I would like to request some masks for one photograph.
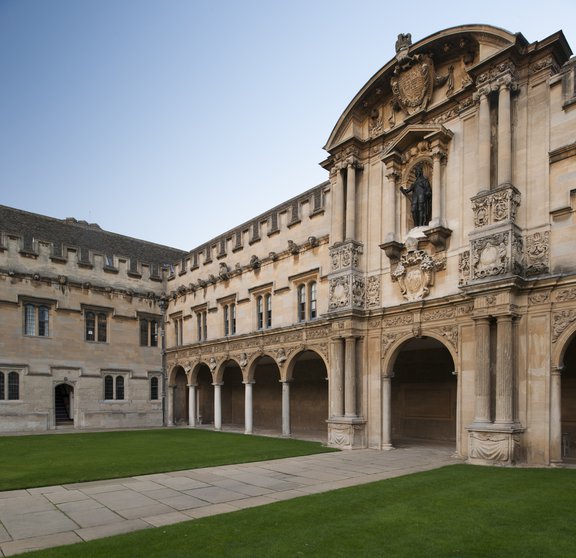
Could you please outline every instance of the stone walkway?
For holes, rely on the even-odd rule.
[[[261,462],[138,476],[128,478],[0,492],[0,556],[9,556],[29,550],[81,542],[151,527],[163,526],[179,522],[271,503],[278,501],[381,480],[459,462],[448,448],[423,446],[402,448],[390,451],[358,450],[291,458]]]

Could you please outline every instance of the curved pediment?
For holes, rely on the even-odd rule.
[[[336,124],[324,148],[330,152],[343,143],[352,139],[367,141],[392,130],[451,99],[472,85],[473,81],[468,72],[486,59],[514,45],[522,49],[528,44],[523,36],[490,25],[464,25],[437,32],[412,45],[410,35],[399,35],[396,45],[396,55],[372,77],[353,99]]]

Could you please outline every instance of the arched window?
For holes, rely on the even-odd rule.
[[[109,375],[106,375],[104,379],[104,399],[106,400],[110,400],[114,399],[114,381],[113,376]]]
[[[7,400],[20,400],[19,391],[19,374],[15,371],[11,371],[8,375],[8,395]]]
[[[116,386],[116,395],[115,399],[119,400],[123,400],[124,398],[124,377],[122,376],[116,376],[115,380]]]
[[[159,398],[159,384],[158,377],[152,377],[150,381],[150,399],[153,400],[158,400]]]

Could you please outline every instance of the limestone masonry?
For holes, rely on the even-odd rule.
[[[399,35],[395,54],[355,96],[334,127],[325,146],[327,181],[188,252],[103,231],[96,225],[71,219],[59,220],[0,206],[0,432],[143,426],[182,425],[275,432],[287,436],[317,436],[334,447],[387,449],[396,445],[440,441],[453,444],[456,453],[474,463],[551,465],[576,458],[576,61],[561,31],[531,44],[521,35],[486,25],[469,25],[444,30],[413,44],[410,34]]]

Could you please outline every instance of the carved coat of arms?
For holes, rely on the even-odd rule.
[[[395,103],[408,114],[412,114],[420,110],[425,109],[431,97],[435,83],[435,74],[434,67],[431,57],[425,54],[410,54],[411,40],[410,34],[399,35],[396,45],[396,56],[398,63],[395,68],[391,81],[391,86],[395,99]]]

